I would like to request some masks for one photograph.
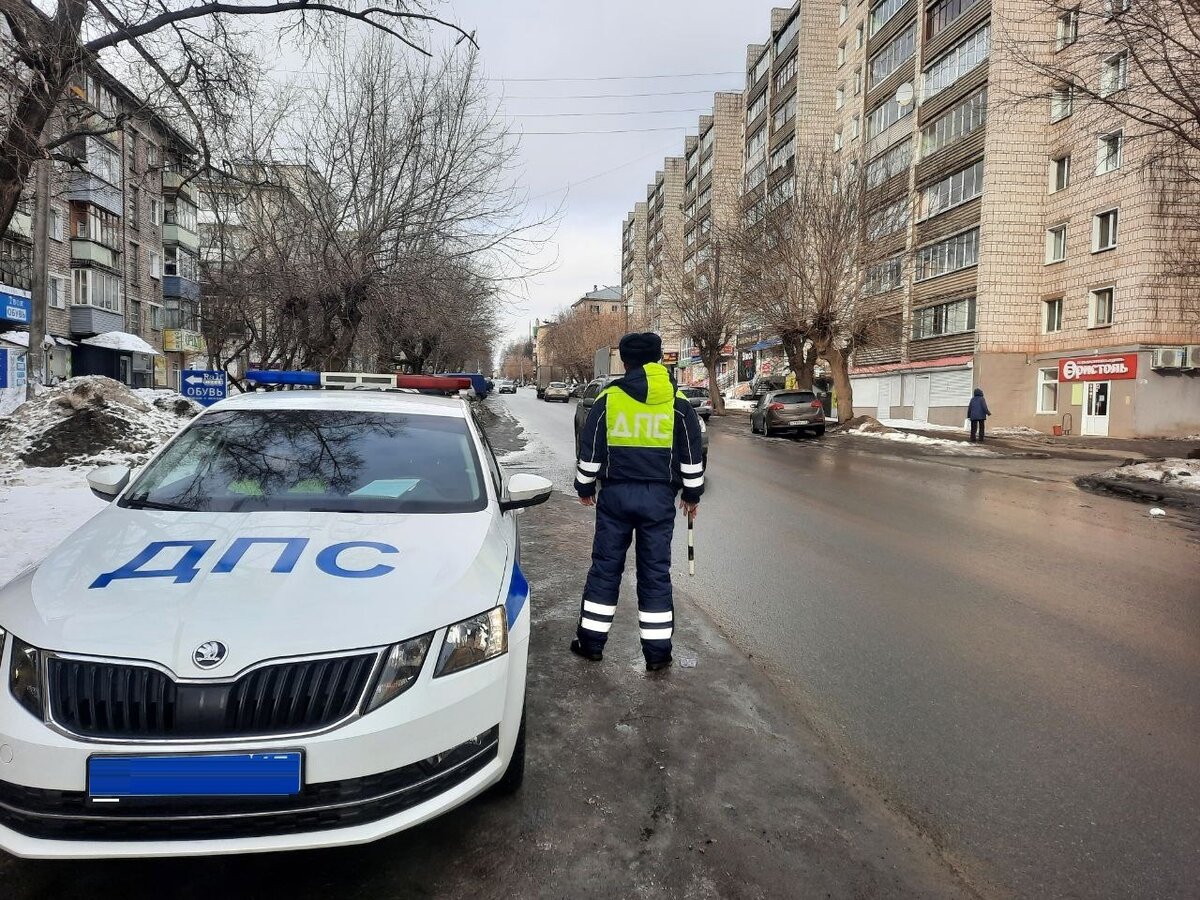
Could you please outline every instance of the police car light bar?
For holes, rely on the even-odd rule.
[[[261,385],[313,387],[327,389],[371,389],[384,390],[395,389],[433,391],[447,393],[455,393],[473,388],[469,378],[414,375],[334,372],[248,370],[245,376],[248,381]]]

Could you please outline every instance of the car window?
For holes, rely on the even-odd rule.
[[[487,501],[480,464],[466,421],[462,418],[322,409],[318,410],[232,410],[208,413],[194,421],[141,475],[121,502],[122,506],[154,505],[185,510],[226,512],[260,510],[381,513],[457,513],[483,510]]]
[[[493,481],[497,497],[503,496],[503,476],[497,458],[478,415],[472,411],[476,429],[485,448],[485,460]]]
[[[583,399],[596,399],[604,386],[602,381],[594,381],[588,385],[583,394]]]
[[[551,382],[548,387],[555,388],[565,388],[567,384],[560,382]]]
[[[816,399],[814,393],[807,391],[800,391],[798,392],[782,392],[774,395],[774,402],[789,404],[810,403]]]
[[[690,399],[693,398],[698,398],[703,399],[708,397],[709,393],[707,389],[690,387],[681,389],[684,396]]]

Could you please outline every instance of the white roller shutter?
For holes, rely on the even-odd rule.
[[[879,386],[879,378],[873,377],[869,378],[852,378],[851,383],[854,393],[854,402],[856,407],[875,408],[878,402]]]
[[[973,374],[970,369],[930,373],[930,408],[968,406],[973,390]]]

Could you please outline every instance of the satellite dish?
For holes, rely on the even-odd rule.
[[[898,88],[895,97],[896,102],[901,108],[910,106],[913,102],[915,96],[915,92],[912,83],[905,83]]]

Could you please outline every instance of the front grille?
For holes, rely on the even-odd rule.
[[[352,714],[360,702],[377,659],[375,652],[351,656],[280,663],[252,670],[231,683],[179,683],[161,671],[142,666],[51,657],[48,661],[49,702],[53,720],[67,731],[85,737],[116,739],[201,739],[302,733],[321,729]]]
[[[29,837],[60,840],[119,841],[146,840],[189,840],[265,836],[327,830],[364,824],[386,818],[434,798],[482,771],[498,754],[499,729],[498,725],[438,756],[391,771],[365,777],[307,785],[293,798],[150,798],[130,803],[90,805],[84,793],[38,789],[0,782],[0,824]]]

